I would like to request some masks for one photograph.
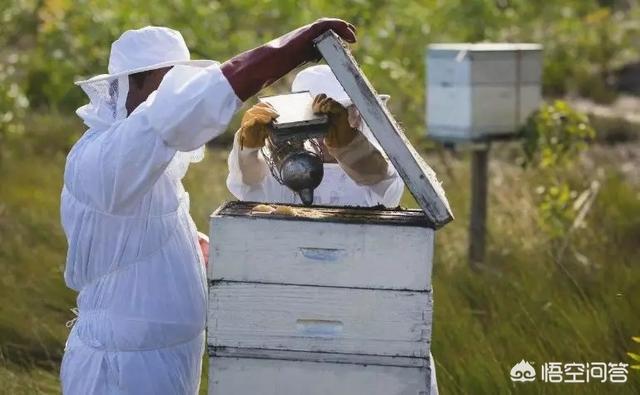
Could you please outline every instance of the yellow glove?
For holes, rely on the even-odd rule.
[[[241,149],[245,147],[250,148],[262,148],[265,144],[265,140],[268,135],[268,125],[279,116],[273,107],[267,103],[258,103],[249,109],[243,116],[240,129],[240,143]]]
[[[347,109],[337,102],[324,94],[320,94],[315,97],[312,106],[314,113],[321,114],[327,114],[329,117],[329,130],[324,140],[325,144],[329,147],[336,148],[341,148],[346,146],[357,136],[358,131],[350,126],[348,119],[348,113]]]

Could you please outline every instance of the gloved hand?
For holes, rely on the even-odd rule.
[[[314,113],[319,114],[327,114],[329,118],[329,130],[324,140],[326,146],[333,148],[342,148],[348,145],[358,134],[358,130],[351,127],[349,120],[348,110],[336,101],[324,94],[319,94],[314,99],[312,106]]]
[[[338,19],[322,18],[311,24],[299,28],[266,44],[238,55],[228,60],[221,65],[222,72],[230,84],[239,99],[243,101],[254,95],[264,87],[274,82],[292,70],[305,62],[318,60],[320,56],[312,41],[326,31],[332,30],[346,41],[353,44],[356,40],[355,27],[345,21]]]
[[[279,116],[276,111],[272,106],[267,103],[258,103],[252,107],[244,114],[241,122],[241,126],[239,130],[240,134],[240,145],[241,149],[245,147],[250,148],[262,148],[265,144],[265,140],[268,135],[268,125]]]

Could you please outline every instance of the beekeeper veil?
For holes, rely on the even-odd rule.
[[[368,140],[384,155],[384,151],[362,118],[360,114],[328,65],[319,65],[306,68],[299,72],[292,83],[291,90],[293,92],[309,91],[314,97],[319,94],[325,94],[339,103],[348,110],[349,122],[352,127],[359,129]],[[390,97],[389,95],[379,95],[379,97],[385,105]]]
[[[79,108],[76,112],[88,127],[95,132],[107,130],[114,124],[123,120],[127,117],[126,102],[129,90],[129,75],[142,72],[178,65],[194,66],[194,72],[199,68],[210,66],[216,62],[205,60],[191,60],[189,51],[181,34],[177,31],[164,27],[149,26],[140,29],[126,31],[111,46],[108,68],[108,74],[102,74],[86,80],[76,82],[88,96],[90,102]],[[204,146],[194,151],[177,153],[169,166],[167,171],[184,175],[189,163],[201,160],[204,152]]]

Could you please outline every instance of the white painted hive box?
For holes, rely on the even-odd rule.
[[[210,393],[223,394],[259,393],[264,394],[427,394],[430,382],[429,357],[432,312],[431,271],[435,232],[423,212],[415,210],[390,210],[332,207],[297,208],[298,216],[251,213],[256,203],[230,202],[211,215],[211,245],[209,271],[209,293],[208,342],[210,358]]]
[[[217,395],[256,393],[270,395],[370,394],[374,395],[429,394],[431,380],[429,355],[432,311],[431,272],[435,230],[454,219],[444,192],[433,171],[409,142],[399,125],[383,104],[345,45],[335,33],[329,31],[314,39],[317,48],[353,102],[422,210],[389,210],[337,207],[296,208],[298,216],[251,214],[256,203],[232,202],[218,209],[211,217],[211,244],[209,270],[208,342],[210,359],[209,393]]]
[[[469,141],[484,141],[516,134],[526,119],[539,106],[541,98],[542,46],[537,44],[498,44],[481,43],[477,44],[433,44],[428,47],[426,63],[427,71],[427,125],[428,135],[434,139],[446,142]]]

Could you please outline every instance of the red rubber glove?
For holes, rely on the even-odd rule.
[[[354,26],[340,19],[322,18],[311,24],[301,27],[266,44],[238,55],[222,64],[221,69],[236,94],[244,102],[263,88],[271,84],[295,68],[306,62],[319,60],[320,56],[313,43],[314,39],[328,30],[332,30],[350,44],[356,42],[356,31]]]

